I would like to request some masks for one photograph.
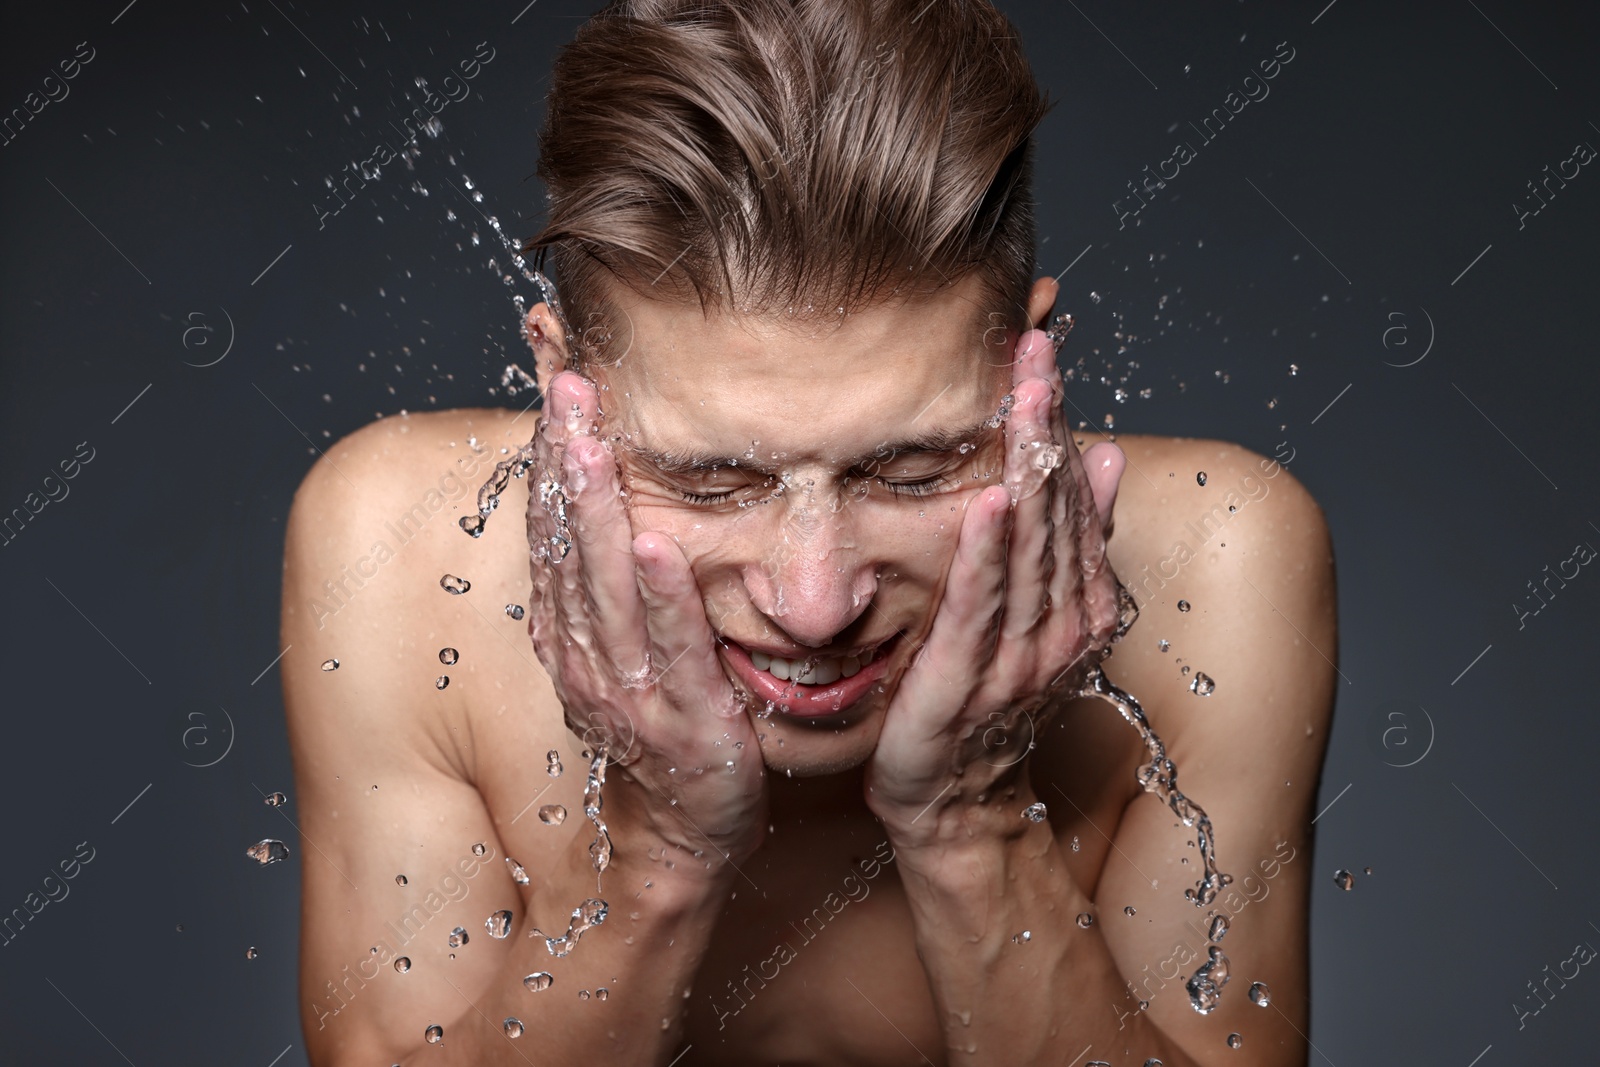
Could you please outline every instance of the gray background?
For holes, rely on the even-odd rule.
[[[1312,1063],[1494,1066],[1592,1054],[1582,1032],[1600,993],[1587,969],[1519,1031],[1512,1003],[1584,939],[1599,946],[1593,794],[1595,613],[1600,577],[1588,567],[1520,630],[1514,604],[1583,540],[1598,546],[1593,308],[1600,177],[1590,165],[1520,230],[1512,204],[1581,140],[1600,146],[1595,13],[1556,3],[1143,4],[1004,2],[1057,106],[1039,133],[1040,271],[1064,272],[1061,308],[1080,317],[1066,353],[1094,372],[1069,390],[1080,417],[1128,431],[1229,438],[1270,456],[1288,441],[1293,471],[1326,508],[1338,553],[1343,676],[1318,809],[1312,925]],[[10,111],[85,39],[97,55],[0,155],[1,509],[16,507],[84,440],[96,457],[1,553],[6,827],[0,911],[10,912],[83,840],[96,857],[0,954],[0,1061],[32,1064],[305,1063],[294,991],[299,869],[309,850],[260,870],[241,851],[263,835],[299,840],[275,662],[283,518],[313,451],[382,413],[528,401],[492,392],[507,361],[522,360],[513,309],[480,208],[520,238],[536,229],[543,191],[530,179],[550,59],[594,4],[515,0],[467,5],[169,4],[9,5],[0,39],[0,107]],[[485,39],[497,52],[409,169],[397,163],[319,231],[315,210],[327,177],[398,135],[398,119]],[[1126,229],[1110,206],[1152,165],[1283,40],[1296,58]],[[1343,894],[1331,873],[1373,867]],[[261,804],[274,788],[292,793],[282,812]]]

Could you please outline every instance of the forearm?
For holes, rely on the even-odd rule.
[[[1034,798],[1023,791],[1000,803],[992,801],[949,814],[943,827],[890,834],[914,920],[918,949],[933,988],[952,1064],[978,1065],[1080,1065],[1088,1061],[1140,1065],[1155,1057],[1167,1067],[1192,1067],[1194,1061],[1141,1012],[1120,1021],[1103,1007],[1126,999],[1126,984],[1096,922],[1081,928],[1076,919],[1097,909],[1071,876],[1048,822],[1032,823],[1019,814]]]
[[[687,854],[666,855],[647,838],[613,827],[614,856],[596,892],[596,875],[587,852],[591,834],[578,833],[557,869],[536,873],[524,918],[508,940],[511,950],[498,975],[445,1035],[443,1065],[575,1065],[599,1062],[630,1067],[665,1064],[681,1042],[685,990],[690,987],[728,896],[728,872],[710,871]],[[590,898],[605,900],[610,908],[603,923],[588,930],[564,958],[551,954],[544,936],[529,935],[536,927],[545,936],[560,938],[566,933],[573,909]],[[524,977],[542,971],[555,977],[549,989],[534,991],[524,986]],[[526,1035],[512,1040],[503,1030],[506,1017],[519,1019]],[[591,992],[587,1001],[579,999],[579,990]],[[595,993],[606,989],[603,1003]]]

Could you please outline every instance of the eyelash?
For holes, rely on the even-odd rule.
[[[933,494],[945,485],[945,480],[941,475],[936,477],[916,482],[898,482],[882,481],[883,485],[896,497],[925,497]],[[676,492],[687,502],[698,505],[709,506],[725,502],[734,496],[734,492],[713,495],[692,493],[678,488]]]

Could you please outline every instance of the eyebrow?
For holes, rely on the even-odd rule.
[[[699,474],[729,468],[770,476],[777,473],[777,465],[750,458],[726,456],[703,450],[661,450],[630,444],[624,446],[628,453],[650,464],[662,473],[681,475]],[[963,445],[976,442],[991,426],[991,418],[962,428],[929,430],[895,442],[884,442],[872,451],[852,459],[849,464],[852,469],[897,456],[954,452]]]

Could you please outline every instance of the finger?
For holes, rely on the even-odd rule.
[[[1013,387],[1013,411],[1007,423],[1003,480],[1015,502],[1012,533],[1007,555],[1007,597],[1001,635],[1004,640],[1017,640],[1032,631],[1046,610],[1046,597],[1055,564],[1055,521],[1053,516],[1057,468],[1065,463],[1065,454],[1060,444],[1052,440],[1050,428],[1054,391],[1046,380],[1033,377]]]
[[[1086,470],[1102,529],[1109,536],[1114,506],[1121,480],[1127,465],[1127,457],[1118,446],[1110,442],[1100,442],[1086,451],[1083,456],[1083,465]]]
[[[732,688],[717,657],[714,638],[693,573],[681,549],[665,534],[648,530],[633,539],[631,546],[638,570],[638,586],[643,602],[656,684],[673,706],[693,712],[704,708],[718,714],[694,719],[712,724],[718,732],[727,727],[727,719],[739,710]]]
[[[1016,347],[1013,368],[1012,384],[1018,384],[1030,378],[1043,378],[1048,381],[1059,377],[1054,346],[1046,332],[1038,329],[1030,329],[1020,336]]]
[[[646,653],[648,634],[636,576],[630,520],[622,503],[615,456],[595,437],[577,437],[568,444],[565,453],[565,479],[571,527],[579,559],[566,561],[563,566],[575,565],[583,585],[586,602],[592,611],[595,635],[602,650],[626,682],[643,679],[649,667]]]
[[[903,680],[897,702],[932,727],[955,711],[975,687],[992,653],[999,630],[998,623],[1005,601],[1007,538],[1011,531],[1013,510],[1009,494],[1001,487],[988,487],[971,500],[963,518],[956,554],[946,581],[946,587],[927,638]]]

